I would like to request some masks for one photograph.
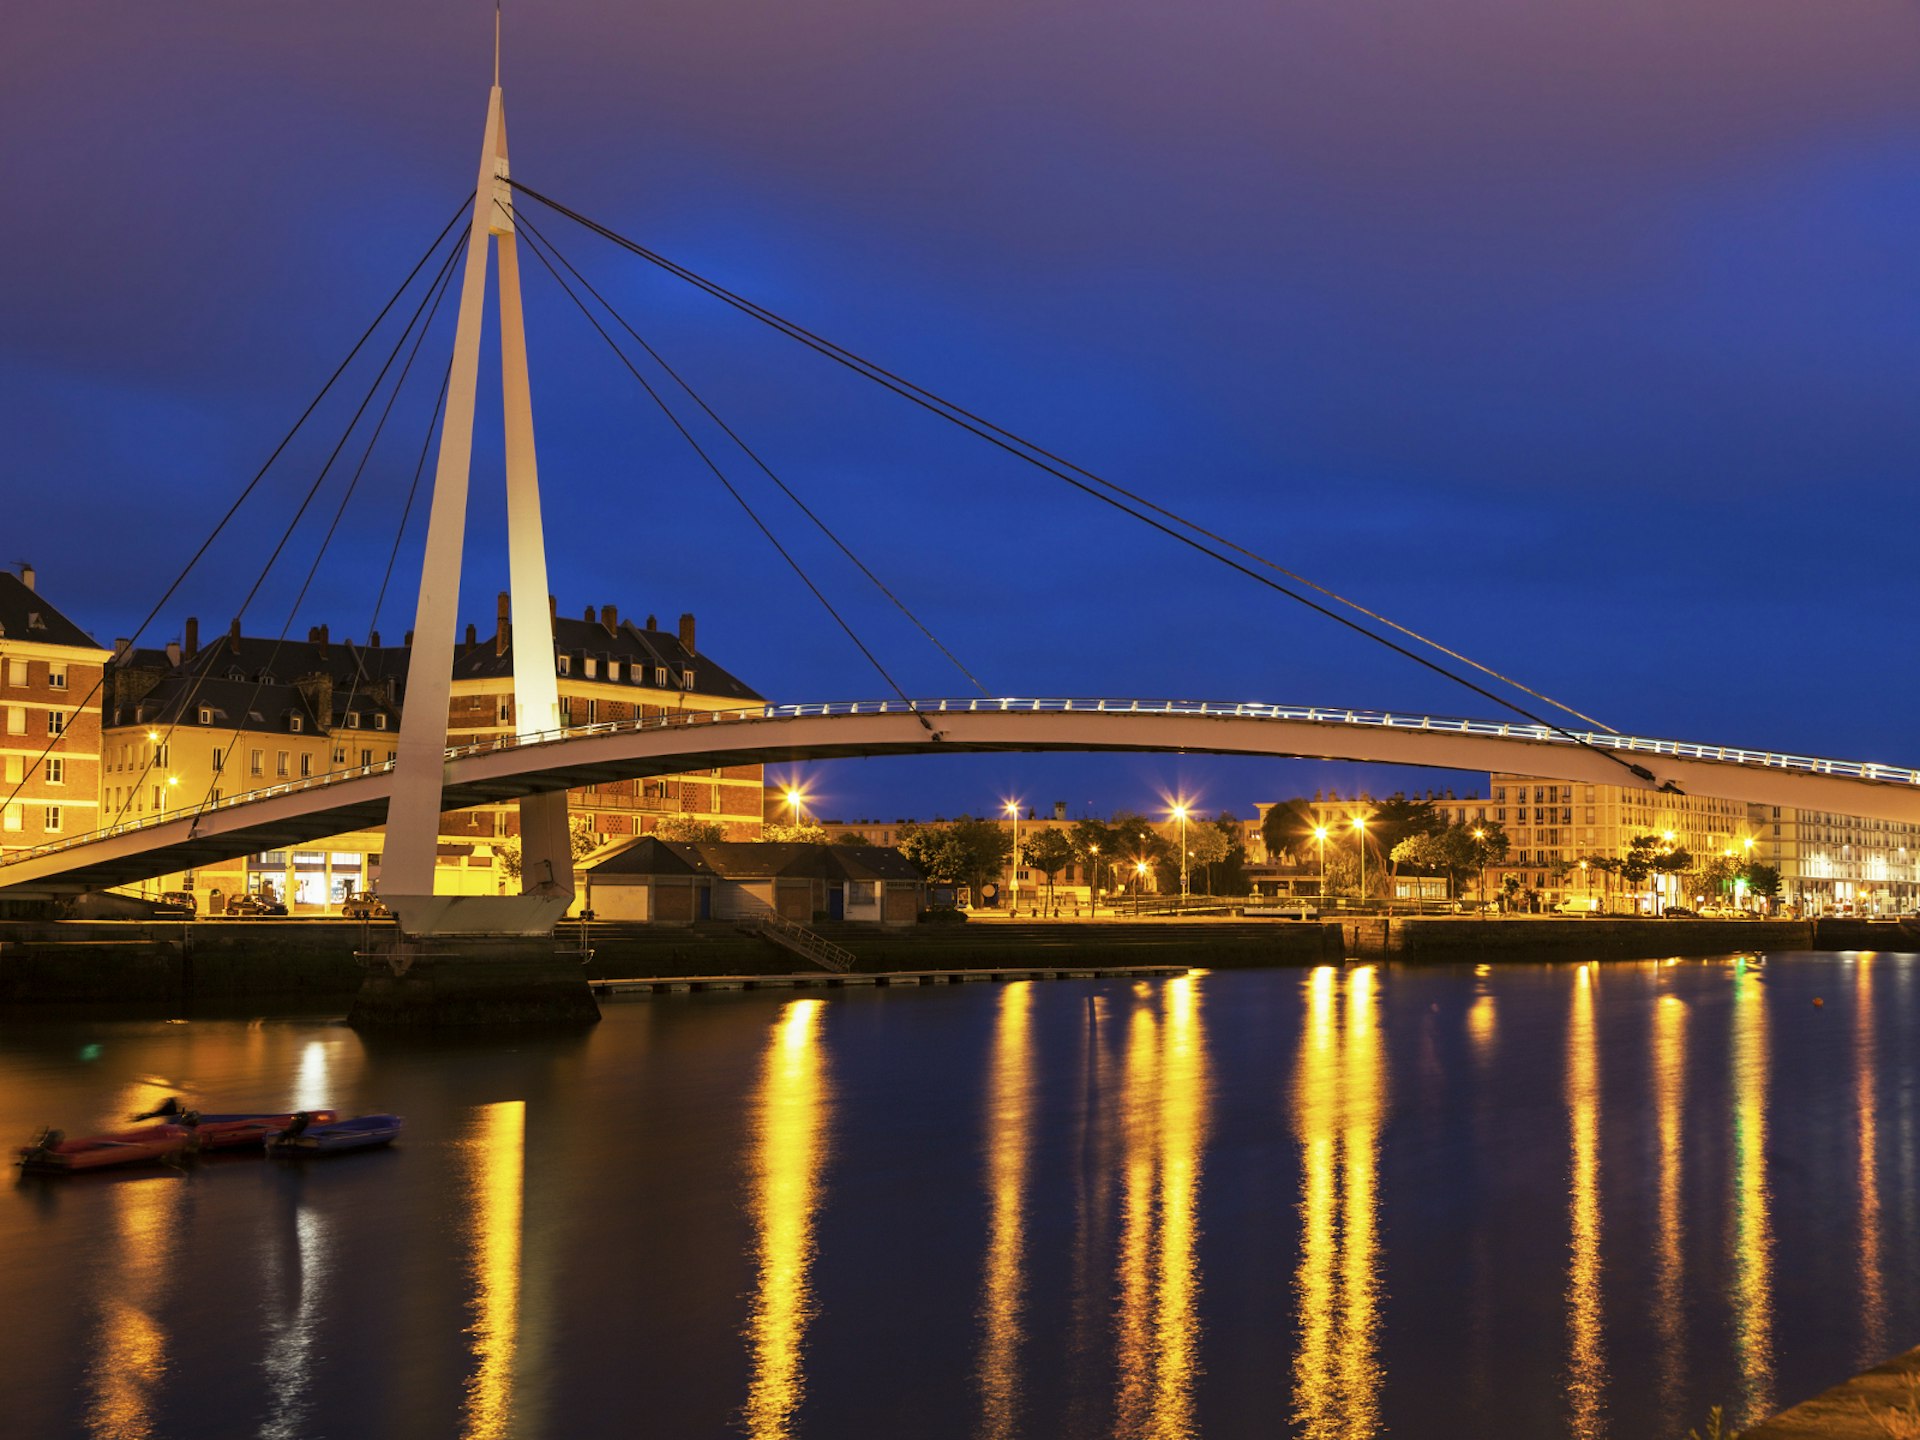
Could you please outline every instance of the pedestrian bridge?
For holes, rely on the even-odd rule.
[[[445,751],[443,805],[452,811],[604,782],[725,766],[842,758],[969,752],[1169,752],[1327,759],[1482,772],[1505,771],[1562,780],[1622,784],[1753,803],[1783,805],[1920,824],[1920,772],[1896,766],[1512,723],[1380,711],[1231,702],[1003,697],[988,699],[856,701],[697,711],[494,739]],[[386,823],[393,762],[327,773],[236,795],[198,810],[154,816],[15,853],[0,864],[0,892],[68,892],[119,885]]]

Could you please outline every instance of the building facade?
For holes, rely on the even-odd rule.
[[[193,808],[257,790],[391,761],[398,743],[410,646],[333,640],[323,625],[299,641],[245,636],[237,624],[203,648],[196,620],[188,619],[181,640],[162,649],[121,648],[108,671],[98,795],[102,825]],[[762,703],[756,693],[694,648],[693,616],[684,616],[677,636],[620,622],[610,607],[582,621],[556,620],[554,661],[568,725],[627,722],[677,711],[723,709]],[[260,854],[146,882],[142,891],[193,890],[203,914],[218,910],[235,894],[251,893],[286,902],[293,913],[326,913],[356,891],[377,889],[383,837],[378,829],[320,839],[301,849]],[[730,838],[758,838],[761,782],[758,766],[599,785],[569,793],[578,853],[584,854],[616,837],[647,833],[668,815],[688,814],[723,826]],[[442,816],[436,890],[454,894],[517,893],[518,807],[506,803]],[[503,598],[496,634],[483,640],[471,625],[456,652],[448,721],[449,744],[468,744],[514,733],[511,635]]]
[[[19,574],[0,572],[0,853],[29,848],[97,828],[100,787],[101,733],[98,697],[109,652],[38,593],[34,567],[22,564]]]

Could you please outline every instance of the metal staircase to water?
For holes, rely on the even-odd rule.
[[[768,940],[828,970],[843,974],[850,969],[856,958],[851,952],[768,907],[744,919],[741,928]]]

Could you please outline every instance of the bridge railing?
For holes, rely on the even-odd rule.
[[[1276,721],[1460,734],[1564,746],[1583,745],[1598,749],[1794,771],[1894,785],[1920,785],[1920,769],[1599,732],[1565,732],[1543,725],[1335,707],[1193,700],[1117,698],[974,697],[949,699],[834,701],[681,711],[632,719],[561,727],[524,736],[507,734],[444,749],[447,762],[507,750],[549,746],[597,735],[664,729],[743,725],[831,716],[1008,713],[1085,713],[1192,716],[1228,720]],[[8,853],[0,865],[7,865],[291,794],[325,788],[390,772],[395,762],[388,760],[337,770],[222,797],[219,801],[147,816]]]

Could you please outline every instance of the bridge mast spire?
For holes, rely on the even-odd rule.
[[[442,795],[443,757],[449,708],[489,242],[497,240],[508,513],[515,729],[522,738],[561,726],[554,661],[553,630],[539,493],[500,66],[500,13],[496,5],[494,67],[460,297],[452,363],[440,442],[382,866],[382,890],[411,934],[447,928],[521,929],[526,926],[500,913],[456,917],[455,909],[498,911],[498,906],[453,905],[457,897],[432,898]],[[522,891],[544,903],[511,907],[536,929],[541,916],[549,926],[572,897],[571,849],[565,792],[521,799]]]

